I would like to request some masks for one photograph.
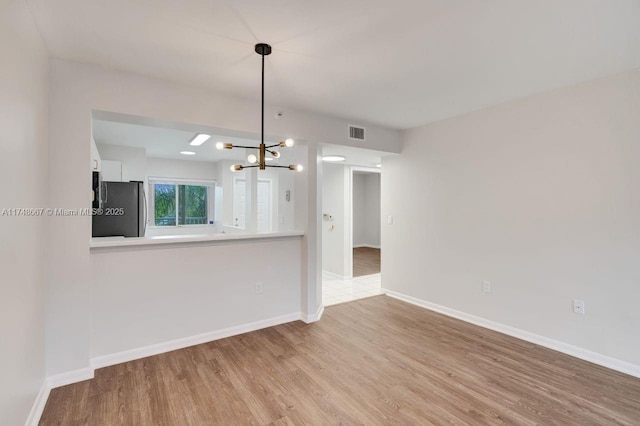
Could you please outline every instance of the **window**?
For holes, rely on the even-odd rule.
[[[201,225],[213,224],[214,215],[215,181],[196,181],[177,179],[149,178],[150,225],[159,227]]]

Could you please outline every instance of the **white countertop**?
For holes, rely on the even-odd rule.
[[[122,237],[99,237],[91,239],[90,248],[100,248],[119,247],[140,246],[164,244],[175,244],[196,243],[221,241],[244,240],[273,238],[294,237],[298,237],[304,235],[304,231],[287,231],[285,232],[259,233],[250,234],[236,233],[202,234],[190,235],[170,235],[164,236],[132,237],[128,238]]]

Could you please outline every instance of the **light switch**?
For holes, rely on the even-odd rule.
[[[387,221],[388,225],[393,225],[393,217],[392,215],[388,215],[387,217]]]

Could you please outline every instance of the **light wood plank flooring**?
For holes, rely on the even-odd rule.
[[[381,253],[380,249],[367,247],[359,247],[357,248],[353,248],[353,277],[376,274],[381,272]]]
[[[383,296],[379,296],[327,308],[321,321],[310,325],[296,322],[97,370],[95,379],[55,389],[51,393],[41,421],[45,425],[275,425],[388,424],[399,425],[452,424],[575,425],[640,424],[640,380],[556,352],[459,321]]]

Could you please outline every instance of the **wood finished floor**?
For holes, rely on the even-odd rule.
[[[398,425],[452,424],[575,425],[640,424],[640,380],[525,342],[456,320],[383,296],[327,307],[321,322],[308,325],[296,322],[97,370],[94,379],[52,390],[41,420],[42,425],[327,425],[333,424]]]
[[[365,247],[360,247],[356,248],[353,248],[353,277],[357,277],[367,275],[376,274],[381,272],[381,253],[380,249]]]

